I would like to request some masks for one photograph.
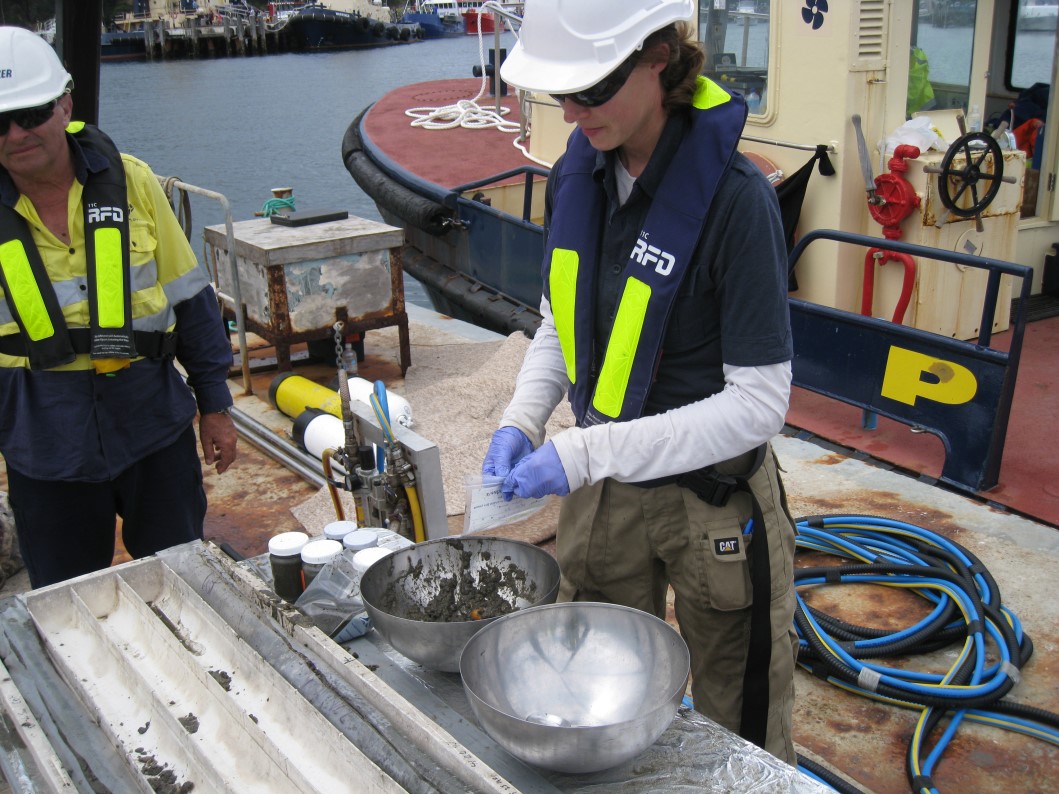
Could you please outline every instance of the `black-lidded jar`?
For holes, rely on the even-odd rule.
[[[268,543],[271,570],[273,577],[273,590],[283,599],[292,603],[298,599],[304,589],[303,581],[301,551],[310,538],[306,532],[293,531],[279,534],[271,538]]]

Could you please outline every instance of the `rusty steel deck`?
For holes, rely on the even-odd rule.
[[[1037,647],[1010,699],[1059,713],[1059,609],[1050,594],[1059,578],[1059,530],[966,496],[943,490],[904,474],[859,459],[860,455],[786,435],[775,438],[774,446],[784,474],[792,511],[797,516],[840,513],[877,515],[916,524],[960,543],[978,556],[997,581],[1005,602],[1018,616]],[[905,752],[918,714],[849,694],[799,671],[795,717],[795,741],[803,755],[833,768],[867,793],[894,794],[910,791],[905,775]],[[248,557],[262,553],[271,534],[300,527],[289,509],[314,495],[317,490],[244,442],[238,464],[221,477],[208,472],[205,477],[210,503],[205,536]],[[963,725],[939,765],[936,781],[940,791],[985,792],[1015,788],[1024,792],[1054,792],[1059,749],[1044,742],[980,725]],[[804,594],[810,604],[854,622],[891,630],[910,624],[925,612],[923,600],[907,592],[874,586],[846,585],[814,588]],[[259,419],[283,434],[290,423],[267,405],[268,386],[275,374],[268,366],[266,349],[253,376],[253,396],[242,395],[238,373],[232,380],[238,404],[260,403]],[[370,344],[359,374],[369,379],[381,379],[399,390],[401,381],[398,350]],[[528,521],[495,531],[553,548],[557,511],[555,503]],[[930,671],[945,671],[955,658],[956,649],[946,649],[925,657],[892,662]],[[296,364],[297,372],[326,383],[334,368],[326,364]],[[449,518],[454,534],[462,528],[462,516]],[[468,366],[475,360],[474,345],[467,346]],[[821,562],[801,555],[798,565]]]

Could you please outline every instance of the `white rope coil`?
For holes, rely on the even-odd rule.
[[[481,28],[481,12],[477,19],[478,28],[479,58],[482,75],[482,79],[478,93],[471,99],[460,100],[453,104],[437,107],[419,107],[407,109],[404,113],[413,119],[411,126],[432,130],[442,130],[460,127],[475,129],[495,128],[501,132],[515,134],[521,133],[520,124],[502,118],[510,112],[510,108],[500,108],[500,113],[480,106],[477,101],[486,94],[488,77],[486,73],[484,40]],[[549,169],[553,164],[531,155],[526,145],[526,138],[520,135],[512,143],[529,160]],[[484,12],[492,7],[502,9],[501,5],[491,0],[482,4],[480,11]],[[527,118],[528,107],[523,100],[520,107],[523,118]],[[496,24],[502,24],[500,15],[496,15]]]
[[[480,8],[477,20],[478,30],[479,57],[482,79],[477,95],[470,99],[460,100],[453,104],[437,107],[421,107],[406,109],[405,114],[413,118],[410,126],[433,130],[452,129],[458,127],[473,129],[495,128],[502,133],[519,133],[519,124],[502,118],[510,112],[510,108],[501,108],[499,113],[492,109],[484,108],[477,103],[486,93],[488,77],[486,73],[484,40],[481,27],[481,13],[492,7],[501,7],[493,2],[486,2]],[[501,16],[495,15],[495,24],[503,24]]]
[[[472,129],[480,129],[494,127],[504,133],[517,133],[520,127],[516,122],[506,120],[502,117],[511,111],[507,108],[501,108],[501,114],[478,106],[477,101],[483,94],[479,93],[476,97],[459,101],[453,104],[439,107],[423,107],[407,109],[404,113],[413,118],[411,126],[434,130],[462,127]]]

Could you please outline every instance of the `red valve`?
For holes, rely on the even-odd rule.
[[[908,169],[907,159],[916,159],[920,154],[919,147],[902,144],[896,147],[893,157],[887,162],[890,172],[882,174],[875,179],[878,202],[869,203],[869,210],[874,220],[883,227],[883,234],[886,239],[898,239],[903,235],[899,226],[902,221],[914,212],[921,202],[912,185],[902,176]]]

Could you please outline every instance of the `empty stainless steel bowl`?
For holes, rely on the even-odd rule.
[[[374,628],[402,655],[430,669],[458,673],[461,651],[471,636],[501,616],[526,607],[553,603],[559,587],[559,566],[549,553],[529,543],[492,537],[457,537],[425,542],[396,552],[375,562],[361,577],[361,596]]]
[[[460,667],[465,693],[482,728],[509,753],[534,766],[565,773],[587,773],[607,769],[635,757],[656,741],[671,723],[685,692],[690,670],[690,653],[679,633],[663,621],[641,611],[611,604],[576,602],[535,607],[500,618],[478,632],[464,647]]]

